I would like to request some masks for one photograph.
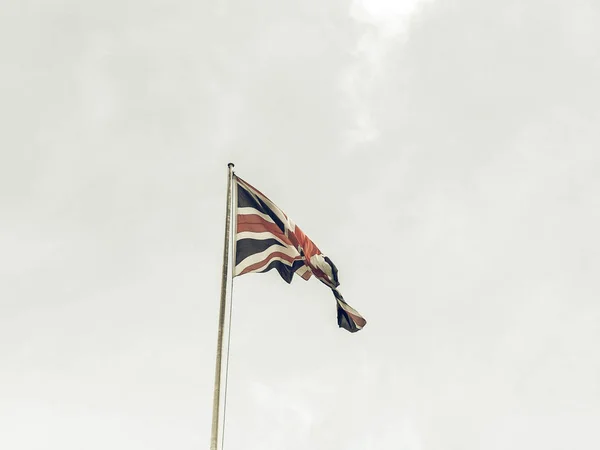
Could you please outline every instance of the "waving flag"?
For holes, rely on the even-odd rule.
[[[337,304],[337,318],[339,326],[351,332],[356,332],[365,326],[366,320],[355,310],[346,303],[337,289],[339,285],[337,268],[284,212],[262,193],[240,178],[234,175],[234,182],[237,187],[237,202],[236,213],[237,225],[235,239],[235,258],[234,277],[249,273],[263,273],[275,268],[287,283],[291,283],[294,273],[307,281],[313,275],[332,290]]]

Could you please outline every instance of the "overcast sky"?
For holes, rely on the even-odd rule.
[[[235,162],[237,173],[275,201],[339,267],[343,297],[369,320],[366,329],[353,335],[337,328],[333,295],[319,281],[284,283],[275,272],[236,278],[225,448],[259,450],[597,450],[600,446],[600,237],[600,4],[595,0],[362,0],[178,0],[7,0],[0,7],[0,446],[8,450],[195,450],[209,447],[226,187],[226,163]]]

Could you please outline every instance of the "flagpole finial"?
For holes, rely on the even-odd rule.
[[[228,166],[229,168],[233,168],[234,166],[234,164],[230,162],[229,164],[228,162]]]

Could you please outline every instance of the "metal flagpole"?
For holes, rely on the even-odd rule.
[[[221,294],[219,315],[217,347],[213,401],[212,431],[211,434],[211,450],[217,450],[218,446],[218,439],[220,414],[221,392],[222,354],[223,340],[223,332],[225,319],[226,305],[227,279],[228,274],[230,230],[231,224],[231,205],[232,193],[233,163],[228,163],[227,203],[224,246],[222,277]]]

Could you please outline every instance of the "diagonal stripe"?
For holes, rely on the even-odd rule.
[[[312,275],[312,271],[311,270],[307,265],[303,265],[302,267],[297,270],[296,274],[303,278],[304,280],[308,281]]]
[[[245,268],[241,269],[241,266],[236,267],[236,275],[242,275],[248,273],[256,272],[260,272],[264,270],[264,267],[268,265],[271,261],[275,260],[283,262],[290,266],[296,261],[301,261],[298,259],[290,256],[283,252],[275,252],[271,253],[265,258],[253,264],[248,265],[247,264]]]
[[[238,239],[236,242],[236,259],[235,264],[238,265],[247,258],[256,254],[260,254],[275,246],[276,247],[282,249],[288,248],[288,246],[283,244],[277,239],[273,237],[266,239]],[[292,249],[296,254],[297,252],[292,246]],[[272,251],[277,250],[274,247]]]
[[[288,218],[287,214],[271,201],[270,199],[257,189],[245,181],[237,177],[238,182],[243,186],[256,197],[259,201],[261,203],[269,209],[275,214],[279,220],[285,227],[293,232],[295,229],[295,224]],[[277,223],[277,220],[274,221]]]
[[[268,215],[279,228],[283,231],[285,227],[286,218],[282,211],[275,205],[272,202],[263,200],[252,187],[246,186],[242,179],[237,178],[238,184],[238,207],[245,208],[249,207],[254,208],[264,214]]]
[[[265,268],[260,271],[260,273],[264,273],[269,271],[274,268],[278,271],[280,275],[288,284],[292,282],[293,277],[294,273],[296,273],[305,266],[303,261],[294,261],[290,267],[286,263],[276,260],[272,260]]]
[[[338,313],[338,325],[346,329],[351,332],[356,332],[363,328],[366,324],[366,320],[355,310],[347,304],[337,289],[331,289],[337,301]]]
[[[357,311],[350,307],[347,303],[338,301],[338,303],[343,310],[351,317],[354,323],[359,329],[364,327],[366,323],[366,321]]]
[[[261,252],[257,252],[253,253],[236,263],[235,270],[236,274],[242,274],[245,269],[250,266],[259,263],[268,259],[271,254],[286,255],[290,260],[302,258],[294,247],[284,247],[276,243],[270,246]],[[248,241],[250,240],[245,240],[238,242],[238,247],[241,242]],[[266,241],[253,241],[256,242],[268,242]]]

